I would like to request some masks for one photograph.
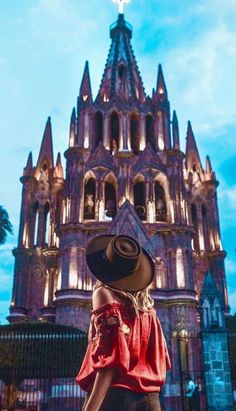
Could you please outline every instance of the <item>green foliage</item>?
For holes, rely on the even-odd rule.
[[[7,233],[13,234],[13,228],[11,223],[9,219],[9,216],[6,210],[0,204],[0,245],[5,243],[7,235]]]

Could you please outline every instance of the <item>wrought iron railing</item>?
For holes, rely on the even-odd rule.
[[[43,323],[36,323],[32,324],[19,324],[4,326],[0,326],[0,379],[2,383],[0,385],[0,409],[24,409],[28,411],[62,411],[66,410],[71,411],[79,411],[82,407],[84,394],[76,383],[75,378],[81,365],[87,344],[87,335],[76,328],[52,324]]]

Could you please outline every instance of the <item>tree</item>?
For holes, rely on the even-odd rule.
[[[0,205],[0,245],[5,243],[6,239],[8,233],[13,234],[13,228],[8,215],[7,211]]]

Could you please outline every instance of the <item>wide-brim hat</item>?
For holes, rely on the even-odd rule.
[[[144,289],[150,285],[153,280],[155,269],[153,261],[151,257],[145,249],[141,247],[137,241],[131,237],[124,235],[100,235],[91,240],[87,245],[86,254],[86,258],[89,269],[95,277],[103,283],[117,289],[127,291],[139,291]]]

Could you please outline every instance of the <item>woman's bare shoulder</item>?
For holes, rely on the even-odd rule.
[[[92,303],[93,301],[93,310],[95,310],[106,304],[113,303],[120,303],[121,301],[117,294],[107,287],[102,286],[98,288],[93,292]]]

